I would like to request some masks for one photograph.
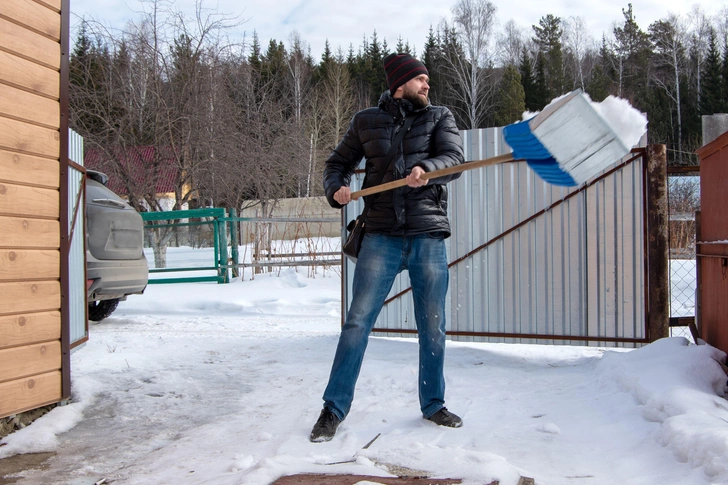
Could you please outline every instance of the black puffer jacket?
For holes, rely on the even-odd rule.
[[[463,163],[462,140],[452,114],[446,107],[434,106],[416,110],[408,100],[393,98],[387,90],[380,98],[379,106],[358,112],[353,118],[345,136],[326,161],[323,182],[326,195],[331,206],[337,208],[342,207],[333,198],[334,193],[344,186],[348,186],[352,175],[362,158],[366,158],[366,174],[364,187],[378,179],[386,168],[384,159],[398,130],[402,125],[406,114],[416,117],[400,148],[394,155],[392,167],[383,177],[381,184],[406,177],[416,165],[428,172],[453,166]],[[367,196],[368,211],[366,231],[402,236],[436,232],[443,232],[449,238],[450,227],[447,215],[447,182],[459,177],[460,173],[430,180],[426,186],[415,188],[407,186]]]

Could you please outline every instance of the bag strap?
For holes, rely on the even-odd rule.
[[[404,124],[398,132],[387,154],[386,153],[387,168],[382,173],[377,182],[368,186],[369,187],[379,185],[382,181],[386,173],[392,166],[394,159],[394,155],[401,144],[405,135],[409,130],[416,116],[409,116],[405,118]],[[368,205],[365,197],[365,206],[360,215],[365,218],[368,211]]]

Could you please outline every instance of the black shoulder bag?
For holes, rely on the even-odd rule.
[[[365,206],[361,214],[347,225],[347,229],[349,234],[342,247],[342,251],[347,258],[356,263],[361,246],[362,241],[365,233],[364,228],[369,207],[365,200]],[[387,167],[376,182],[369,185],[371,187],[378,185],[382,182],[384,176],[391,166],[393,161],[393,157],[401,143],[406,133],[410,128],[415,116],[410,116],[405,119],[404,124],[397,134],[386,156]]]

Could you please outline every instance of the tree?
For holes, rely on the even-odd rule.
[[[445,104],[447,97],[445,93],[449,89],[442,74],[443,56],[439,30],[437,35],[431,25],[427,37],[424,47],[421,60],[428,70],[430,81],[429,83],[431,88],[429,95],[432,103],[439,105]]]
[[[518,70],[513,66],[510,65],[505,68],[503,76],[499,86],[497,98],[498,102],[494,116],[494,122],[496,126],[504,126],[520,120],[522,115],[526,108],[525,103],[525,95]]]
[[[494,87],[490,81],[492,62],[491,38],[493,34],[496,7],[488,0],[459,0],[452,8],[453,24],[451,28],[445,21],[443,29],[446,33],[446,45],[443,51],[443,73],[452,88],[451,94],[456,102],[453,109],[460,110],[465,128],[474,129],[484,125],[492,107],[492,98]]]
[[[652,59],[655,66],[655,73],[651,79],[656,85],[664,91],[673,104],[675,114],[677,147],[678,151],[682,151],[682,126],[683,120],[681,90],[681,77],[685,60],[684,31],[677,18],[672,16],[666,21],[658,21],[652,24],[649,29],[650,37],[654,47],[654,55]]]
[[[498,61],[500,65],[504,67],[509,66],[518,66],[521,60],[521,55],[524,48],[524,34],[523,29],[517,26],[513,20],[509,20],[505,25],[503,31],[499,37],[497,43]]]
[[[573,69],[575,76],[573,87],[578,87],[585,91],[586,88],[586,80],[589,74],[586,70],[585,62],[586,58],[594,43],[593,39],[589,33],[584,20],[582,17],[572,17],[565,23],[564,34],[564,47],[573,64]]]
[[[625,20],[623,27],[615,27],[613,31],[615,39],[615,55],[617,63],[617,76],[618,96],[633,101],[638,97],[647,86],[648,63],[650,55],[650,43],[649,36],[639,28],[633,13],[632,4],[630,3],[627,10],[621,9]]]
[[[523,47],[521,53],[519,68],[520,79],[523,87],[525,108],[530,111],[534,111],[539,110],[535,84],[534,71],[533,63],[526,47]]]
[[[543,54],[545,71],[548,90],[552,96],[557,96],[564,93],[564,73],[562,41],[563,31],[560,18],[550,14],[541,18],[539,22],[539,26],[532,26],[535,33],[534,41],[539,46],[539,52]]]
[[[710,115],[725,112],[726,106],[726,101],[723,95],[722,65],[719,48],[717,42],[717,37],[715,29],[711,28],[709,32],[707,57],[704,64],[702,77],[703,81],[702,90],[700,94],[699,107],[700,114],[705,115]]]
[[[531,105],[537,110],[541,110],[551,101],[552,97],[548,85],[546,77],[546,62],[543,52],[538,52],[536,60],[536,73],[534,85],[534,94],[532,100],[533,104]]]

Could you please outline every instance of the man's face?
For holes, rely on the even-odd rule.
[[[402,90],[402,97],[410,101],[418,109],[426,107],[429,105],[428,93],[429,91],[429,77],[425,74],[421,74],[401,86],[398,91]]]

